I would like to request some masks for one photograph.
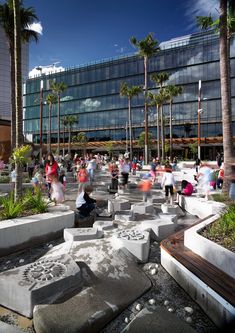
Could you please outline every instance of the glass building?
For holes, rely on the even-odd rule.
[[[26,80],[24,99],[24,134],[34,142],[39,144],[40,126],[40,83],[43,79],[44,93],[44,99],[50,91],[50,81],[65,82],[68,88],[61,94],[61,120],[66,115],[79,115],[79,122],[73,126],[72,136],[84,131],[89,142],[126,140],[126,126],[128,119],[128,98],[120,96],[120,88],[121,82],[126,82],[129,86],[136,85],[144,86],[144,68],[143,59],[136,54],[112,59],[99,61],[49,75],[43,75]],[[190,141],[186,138],[197,138],[198,122],[198,92],[199,80],[201,80],[201,105],[202,111],[201,116],[202,158],[210,157],[215,155],[216,150],[222,150],[222,125],[219,56],[219,39],[217,34],[206,32],[176,38],[160,44],[161,51],[154,57],[149,59],[148,70],[149,79],[148,86],[150,92],[157,93],[158,87],[151,80],[151,74],[163,71],[169,73],[169,80],[163,85],[180,85],[183,90],[181,95],[174,98],[172,115],[174,146],[180,146],[186,149]],[[144,102],[143,93],[132,99],[132,111],[133,137],[135,140],[144,129]],[[233,130],[235,125],[235,38],[231,42],[231,88],[233,123]],[[155,139],[157,137],[156,120],[156,109],[149,107],[149,130]],[[48,113],[48,105],[43,106],[43,143],[47,142],[49,126]],[[54,104],[52,111],[52,133],[51,138],[52,142],[57,143],[57,106]],[[68,131],[61,126],[61,142],[68,142]],[[164,117],[169,120],[169,104],[163,106]],[[169,121],[165,121],[165,136],[169,139]]]

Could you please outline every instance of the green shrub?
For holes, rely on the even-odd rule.
[[[0,178],[0,183],[9,183],[10,181],[10,177],[5,175],[1,175]]]
[[[47,211],[48,209],[48,204],[44,199],[41,191],[36,191],[35,195],[34,193],[33,195],[31,190],[27,190],[23,197],[23,204],[25,209],[28,210],[32,211],[34,213],[43,213]]]
[[[0,217],[2,220],[6,219],[10,219],[15,218],[21,215],[24,209],[23,205],[21,201],[14,202],[14,196],[13,192],[8,195],[10,196],[3,197],[2,196],[0,200],[1,208],[0,213]]]

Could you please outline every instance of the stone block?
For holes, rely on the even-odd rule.
[[[129,210],[131,207],[130,202],[127,200],[121,199],[117,198],[119,199],[109,200],[108,201],[108,212],[114,212],[122,210]]]
[[[135,213],[142,214],[154,214],[154,209],[153,205],[145,202],[142,202],[134,204],[131,206],[131,210]]]
[[[172,205],[167,203],[165,203],[161,205],[162,212],[164,213],[173,214],[179,216],[185,215],[181,208],[177,205],[173,204]]]
[[[123,210],[125,211],[119,211],[115,213],[115,220],[124,221],[133,221],[134,219],[134,214],[132,210],[125,210],[127,211]]]
[[[176,223],[177,223],[178,217],[176,214],[163,213],[159,213],[158,215],[161,220],[166,221],[170,221]]]
[[[139,261],[144,262],[148,260],[150,245],[150,237],[149,232],[135,229],[132,229],[128,230],[123,230],[116,232],[113,236],[112,242],[115,249],[116,248],[125,248],[136,257]]]
[[[165,203],[166,200],[165,197],[161,196],[157,196],[153,195],[152,197],[148,198],[148,200],[146,200],[150,203],[155,204]]]
[[[174,223],[170,221],[165,221],[158,219],[154,219],[156,220],[146,220],[141,223],[141,229],[144,230],[151,230],[153,235],[153,238],[157,240],[162,240],[164,239],[173,233],[174,233],[176,227]]]
[[[67,228],[65,229],[64,230],[64,240],[67,241],[82,241],[94,239],[98,239],[103,237],[103,232],[98,230],[97,228]]]
[[[114,222],[113,221],[109,221],[105,220],[105,221],[98,220],[94,222],[93,227],[98,229],[99,231],[106,230],[110,230],[114,228],[115,228]]]
[[[2,305],[15,311],[27,317],[32,317],[34,306],[38,304],[52,303],[64,295],[68,292],[77,288],[81,285],[81,272],[79,267],[70,255],[63,255],[52,258],[43,258],[33,263],[16,268],[0,273],[0,299]]]
[[[0,332],[5,333],[23,333],[26,331],[23,331],[16,327],[8,324],[4,322],[0,321]]]

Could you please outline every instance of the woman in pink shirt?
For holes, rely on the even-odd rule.
[[[193,191],[193,185],[189,182],[186,180],[182,180],[181,185],[182,188],[181,193],[182,194],[186,196],[188,196],[192,195]]]

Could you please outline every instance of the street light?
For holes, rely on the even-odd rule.
[[[43,145],[43,127],[42,129],[43,125],[43,80],[41,80],[40,83],[40,164],[42,161]]]

